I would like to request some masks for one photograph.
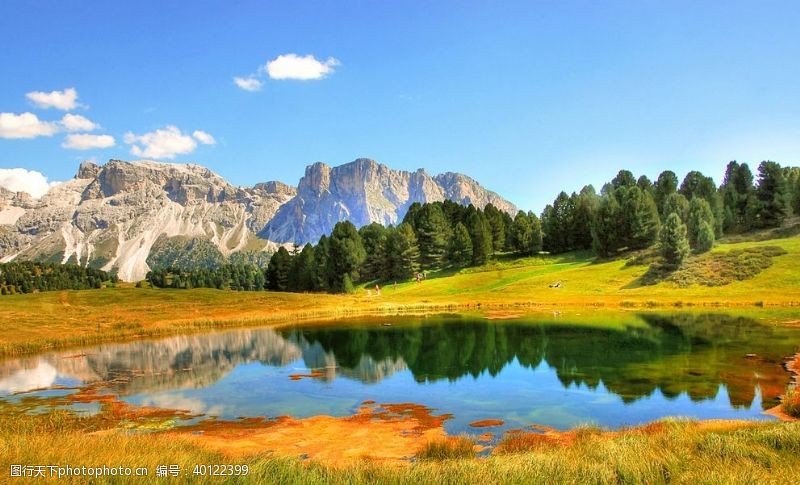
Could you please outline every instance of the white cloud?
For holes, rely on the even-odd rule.
[[[4,188],[13,192],[26,192],[37,199],[44,195],[52,186],[60,182],[48,182],[46,177],[38,171],[31,171],[21,168],[13,168],[11,169],[0,169],[0,187]]]
[[[196,130],[191,134],[196,140],[203,144],[208,145],[212,145],[216,144],[215,138],[210,134],[201,130]]]
[[[284,80],[288,79],[297,80],[311,80],[322,79],[334,71],[334,67],[340,64],[337,59],[330,57],[324,62],[316,59],[313,55],[299,56],[295,54],[285,54],[277,57],[266,64],[265,69],[270,78],[278,80]]]
[[[77,131],[91,131],[99,127],[98,125],[87,118],[82,116],[68,113],[61,119],[61,124],[65,130],[72,132]]]
[[[136,135],[130,132],[125,134],[124,142],[131,145],[131,154],[147,158],[159,159],[163,158],[172,159],[177,155],[190,153],[196,149],[197,143],[191,136],[183,134],[176,126],[169,125],[164,128],[140,135]]]
[[[262,87],[263,83],[259,80],[251,75],[247,77],[234,77],[234,83],[240,88],[247,91],[259,91]]]
[[[77,100],[78,94],[75,88],[68,88],[62,91],[56,91],[46,92],[36,91],[27,93],[26,97],[36,105],[41,108],[47,109],[51,107],[66,111],[74,109],[78,106]]]
[[[50,364],[42,361],[38,361],[36,368],[24,369],[19,370],[8,376],[0,380],[0,391],[11,393],[25,392],[30,390],[47,388],[53,385],[57,377],[57,370]]]
[[[115,140],[112,136],[108,135],[76,134],[71,134],[67,136],[62,144],[62,147],[70,149],[85,150],[99,148],[107,148],[115,146]]]
[[[19,138],[34,138],[40,136],[51,136],[60,130],[56,123],[43,121],[38,118],[34,113],[26,112],[18,115],[13,113],[0,113],[0,138],[18,139]]]

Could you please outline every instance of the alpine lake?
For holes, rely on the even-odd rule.
[[[547,314],[496,319],[464,315],[402,316],[244,329],[117,344],[107,344],[0,361],[0,407],[41,413],[61,407],[92,416],[110,396],[127,406],[181,410],[170,426],[188,426],[204,420],[233,421],[256,417],[268,420],[279,417],[350,416],[365,404],[415,403],[446,417],[443,422],[447,434],[481,433],[475,422],[491,420],[493,433],[539,425],[564,430],[585,424],[612,429],[637,425],[669,416],[709,419],[775,420],[764,411],[776,406],[792,377],[783,365],[786,358],[800,349],[800,329],[767,325],[751,318],[712,313],[656,313],[644,312],[594,316]],[[99,399],[68,399],[89,389]]]

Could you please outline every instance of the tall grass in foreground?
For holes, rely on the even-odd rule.
[[[800,423],[765,423],[718,429],[704,427],[702,423],[679,420],[662,421],[662,425],[611,434],[588,432],[576,433],[574,441],[484,458],[425,459],[409,465],[387,465],[366,461],[355,461],[337,468],[313,462],[265,455],[245,458],[229,458],[207,451],[175,435],[159,433],[132,435],[119,432],[88,434],[95,426],[90,418],[76,418],[66,412],[50,416],[0,415],[0,469],[6,477],[11,463],[128,466],[147,466],[154,474],[155,466],[176,463],[185,471],[182,479],[163,479],[163,483],[223,483],[219,477],[194,477],[188,473],[196,463],[247,463],[252,471],[247,477],[226,479],[224,483],[286,483],[337,484],[382,483],[395,484],[444,483],[796,483],[800,480]],[[63,483],[82,483],[86,480],[70,479]],[[100,480],[100,483],[119,483],[119,480]],[[159,483],[152,475],[147,483]]]
[[[789,387],[784,395],[781,403],[781,407],[784,412],[790,416],[800,418],[800,388],[796,387]]]

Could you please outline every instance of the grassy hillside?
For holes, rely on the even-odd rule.
[[[718,244],[713,253],[720,254],[749,248],[778,247],[786,254],[768,258],[771,265],[751,278],[721,286],[694,285],[685,287],[666,280],[654,285],[643,285],[642,278],[648,271],[648,265],[629,264],[629,259],[596,262],[589,254],[574,253],[518,259],[500,258],[482,267],[432,274],[423,282],[386,283],[378,297],[372,283],[349,295],[303,294],[223,291],[208,289],[179,290],[124,287],[89,291],[65,291],[0,297],[0,320],[4,323],[0,339],[0,354],[29,352],[51,347],[134,337],[162,335],[213,327],[281,323],[294,320],[336,318],[362,314],[410,311],[486,310],[519,311],[586,308],[665,308],[697,306],[733,307],[755,309],[765,305],[790,321],[800,301],[800,237]],[[715,272],[712,264],[701,267],[700,271]],[[553,282],[560,282],[560,288],[549,288]]]

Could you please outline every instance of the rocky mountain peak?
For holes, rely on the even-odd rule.
[[[295,242],[300,244],[308,242],[316,243],[321,235],[329,233],[337,222],[348,219],[358,227],[374,222],[386,225],[399,223],[412,203],[440,201],[448,199],[467,205],[471,203],[482,209],[489,203],[509,213],[516,213],[516,207],[495,193],[485,189],[472,179],[464,175],[449,172],[432,178],[422,169],[412,172],[392,169],[371,159],[361,158],[333,168],[323,163],[316,163],[307,167],[305,174],[299,183],[297,195],[280,209],[259,234],[263,237],[281,243]]]
[[[76,174],[75,178],[82,179],[92,179],[96,177],[100,171],[100,167],[96,164],[88,160],[84,160],[79,166],[78,172]]]
[[[451,200],[480,207],[490,203],[510,213],[517,211],[514,206],[465,175],[448,173],[432,177],[422,169],[412,172],[393,169],[372,159],[361,158],[335,168],[321,162],[309,165],[296,188],[278,181],[262,182],[250,188],[235,187],[210,169],[194,164],[179,164],[142,160],[134,161],[112,160],[101,166],[88,161],[81,163],[74,179],[55,185],[40,199],[0,189],[0,262],[14,259],[57,260],[117,271],[121,279],[132,282],[142,279],[153,265],[174,264],[176,258],[190,259],[199,239],[210,253],[210,260],[219,261],[232,254],[243,251],[274,251],[279,244],[316,242],[322,234],[329,233],[338,221],[349,220],[359,227],[371,223],[398,224],[412,203]]]

